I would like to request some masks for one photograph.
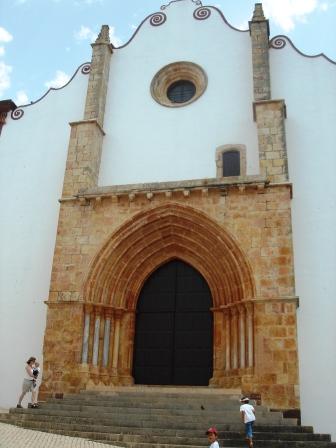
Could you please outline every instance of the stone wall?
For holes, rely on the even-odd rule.
[[[167,190],[137,191],[121,193],[90,194],[62,202],[48,304],[48,318],[44,346],[44,381],[42,392],[46,394],[77,391],[93,384],[132,384],[132,356],[134,332],[134,316],[137,298],[146,279],[161,264],[173,258],[179,258],[191,264],[200,271],[209,284],[214,304],[214,375],[211,386],[228,387],[236,386],[247,392],[261,393],[264,402],[272,406],[292,408],[298,406],[297,385],[296,302],[294,286],[290,208],[291,187],[287,184],[274,186],[259,182],[241,182],[207,188],[203,186]],[[89,316],[87,357],[83,363],[84,316]],[[111,327],[107,356],[103,357],[105,322]],[[93,363],[93,344],[96,344],[96,359]]]

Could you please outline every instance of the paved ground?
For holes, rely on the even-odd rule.
[[[20,428],[10,425],[0,423],[0,448],[113,448],[113,446],[101,443],[94,442],[84,439],[58,435],[25,429]]]

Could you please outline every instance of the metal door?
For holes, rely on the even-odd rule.
[[[133,375],[136,384],[177,385],[208,385],[209,380],[212,376],[213,354],[213,326],[211,309],[212,303],[210,291],[206,282],[199,272],[189,265],[179,260],[174,260],[162,266],[153,273],[146,282],[141,292],[137,305],[136,330],[133,365]]]

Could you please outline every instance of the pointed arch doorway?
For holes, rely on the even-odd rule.
[[[135,329],[135,341],[133,357],[133,376],[136,384],[168,385],[208,385],[213,373],[213,336],[212,297],[207,283],[200,273],[190,265],[178,259],[166,263],[156,270],[146,281],[141,291],[137,305]]]

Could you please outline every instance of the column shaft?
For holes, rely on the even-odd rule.
[[[100,323],[100,316],[96,314],[95,319],[94,334],[93,347],[92,364],[95,366],[99,365],[98,364],[99,344]]]
[[[88,361],[88,352],[89,344],[90,324],[90,315],[87,311],[87,313],[85,313],[84,326],[83,336],[82,351],[82,358],[81,362],[86,364]]]

